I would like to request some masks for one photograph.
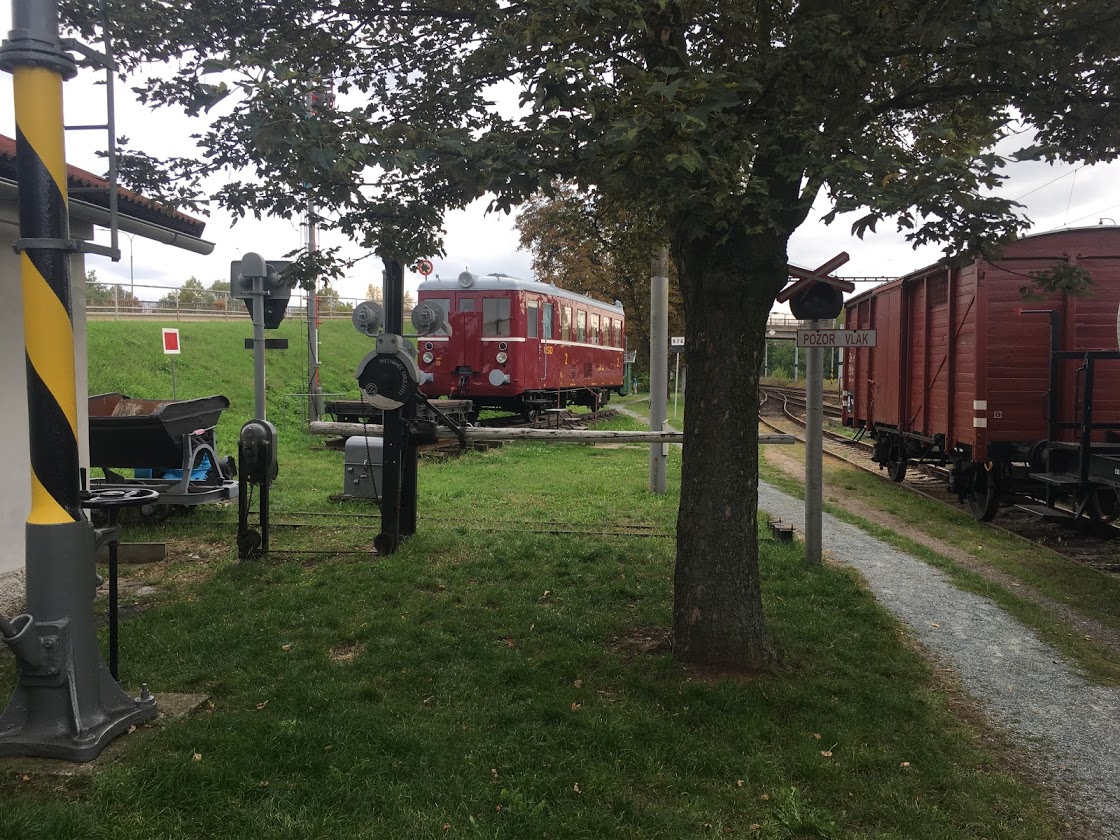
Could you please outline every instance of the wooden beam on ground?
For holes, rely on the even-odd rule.
[[[680,432],[588,430],[521,428],[502,428],[468,427],[462,430],[467,443],[517,441],[599,442],[634,443],[683,443],[684,435]],[[379,437],[383,435],[383,427],[379,425],[318,421],[309,424],[311,433],[318,435],[362,436]],[[791,444],[797,442],[793,435],[759,435],[759,442],[769,444]],[[435,430],[437,438],[443,440],[457,440],[457,434],[450,429],[439,427]]]

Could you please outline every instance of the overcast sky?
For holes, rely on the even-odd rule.
[[[208,286],[213,280],[228,279],[230,261],[251,250],[275,258],[307,242],[302,219],[233,222],[222,210],[215,210],[207,220],[204,238],[217,244],[212,255],[202,256],[139,239],[120,238],[124,258],[119,264],[95,255],[87,256],[87,266],[95,270],[101,282],[128,284],[130,249],[135,283],[177,287],[192,275]],[[1120,164],[1090,167],[1036,163],[1011,164],[1003,194],[1024,204],[1035,233],[1061,228],[1115,223],[1120,217]],[[929,247],[914,251],[898,232],[885,225],[862,241],[849,235],[851,220],[840,219],[829,227],[818,221],[829,208],[820,200],[806,223],[795,233],[790,248],[790,261],[811,269],[844,250],[852,259],[836,273],[846,276],[900,276],[938,260],[940,251]],[[450,213],[445,220],[447,257],[434,259],[436,274],[453,275],[467,268],[476,273],[503,272],[515,276],[530,277],[530,254],[519,249],[512,216],[484,213],[485,200],[464,210]],[[117,82],[117,133],[152,155],[191,154],[190,134],[201,130],[200,122],[164,108],[153,113],[135,102],[128,83]],[[104,123],[104,88],[93,84],[104,75],[86,69],[63,87],[67,124]],[[105,146],[104,132],[69,131],[66,138],[68,162],[101,175],[106,168],[95,152]],[[372,259],[358,263],[349,276],[334,284],[343,297],[363,298],[369,283],[380,284],[381,261]],[[0,81],[0,134],[15,136],[11,76],[5,73]],[[340,235],[321,233],[320,246],[347,245]],[[2,2],[0,33],[10,30],[10,8]],[[422,278],[410,274],[407,285],[412,288]],[[347,246],[349,255],[360,256],[361,250]],[[140,298],[155,297],[137,290]],[[108,242],[102,231],[97,241]]]

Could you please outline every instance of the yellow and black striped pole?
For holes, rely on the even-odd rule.
[[[62,77],[50,68],[30,66],[14,68],[19,215],[23,249],[20,255],[23,299],[31,465],[31,508],[28,523],[42,525],[74,522],[81,518],[80,497],[75,357],[70,284],[70,254],[63,244],[69,240],[66,198],[66,173],[62,121]]]
[[[25,338],[31,477],[30,511],[26,528],[26,579],[28,612],[5,624],[0,636],[16,655],[20,678],[7,708],[0,716],[0,755],[33,755],[84,761],[94,759],[114,736],[154,716],[157,710],[149,697],[132,701],[109,674],[99,650],[93,608],[96,573],[94,529],[82,514],[79,469],[75,349],[71,295],[70,258],[82,246],[69,237],[62,93],[63,81],[77,71],[58,36],[58,0],[13,0],[13,29],[0,48],[0,68],[13,74],[16,124],[20,238],[14,245],[20,254]]]

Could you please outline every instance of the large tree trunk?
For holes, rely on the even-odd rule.
[[[748,235],[738,230],[721,242],[715,235],[672,243],[685,302],[688,375],[680,509],[678,519],[673,618],[673,645],[676,658],[687,663],[752,668],[763,667],[772,656],[763,621],[758,558],[757,520],[758,449],[757,396],[767,316],[775,296],[787,280],[786,238],[777,233]]]

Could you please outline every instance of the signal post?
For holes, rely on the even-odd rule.
[[[823,450],[823,347],[818,343],[802,343],[799,330],[797,346],[807,346],[806,393],[805,554],[808,565],[819,565],[822,561]],[[848,253],[841,253],[813,271],[790,265],[789,272],[796,280],[777,296],[777,302],[789,302],[794,316],[800,320],[809,320],[811,331],[818,331],[838,317],[843,306],[843,291],[854,291],[854,283],[832,276],[831,272],[848,261]]]
[[[149,695],[133,701],[111,675],[99,652],[93,606],[96,577],[94,528],[83,514],[79,470],[76,365],[70,281],[70,254],[84,248],[69,236],[62,99],[63,82],[77,71],[58,36],[58,4],[52,0],[16,0],[13,4],[13,28],[0,49],[0,68],[13,74],[17,141],[20,236],[14,247],[20,253],[26,357],[31,471],[31,505],[26,527],[26,585],[28,612],[13,619],[0,616],[0,637],[14,652],[19,673],[15,691],[0,719],[0,755],[42,756],[79,761],[93,760],[116,735],[156,716],[155,702]]]

